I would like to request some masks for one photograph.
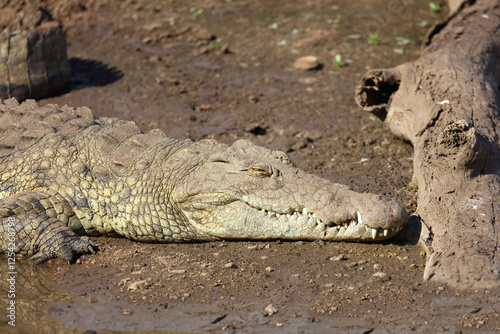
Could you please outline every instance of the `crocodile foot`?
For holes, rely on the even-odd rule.
[[[78,256],[85,253],[95,253],[98,247],[86,236],[81,237],[77,235],[66,226],[59,220],[42,214],[37,215],[29,214],[23,215],[6,217],[0,219],[0,229],[4,229],[9,237],[9,241],[0,245],[3,252],[13,251],[17,253],[23,254],[32,259],[38,264],[42,263],[53,258],[59,258],[65,261],[69,264],[74,263]]]

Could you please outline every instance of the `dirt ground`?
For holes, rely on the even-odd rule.
[[[399,201],[411,212],[416,209],[416,190],[412,180],[412,146],[392,135],[377,118],[359,111],[353,100],[354,85],[367,69],[389,67],[418,57],[420,43],[429,27],[447,14],[442,2],[439,14],[430,10],[427,2],[412,0],[390,1],[360,0],[277,1],[219,0],[203,1],[135,0],[47,1],[52,17],[60,21],[67,31],[68,51],[73,72],[70,87],[58,95],[38,102],[90,107],[95,114],[135,121],[143,130],[159,128],[173,138],[197,140],[210,137],[229,144],[243,137],[268,148],[285,151],[300,168],[335,182],[344,183],[361,192],[381,193]],[[38,325],[39,332],[78,333],[120,333],[133,330],[138,333],[159,333],[174,330],[183,332],[266,333],[375,333],[438,332],[491,333],[500,330],[500,291],[463,291],[421,282],[426,256],[415,242],[390,241],[376,244],[301,242],[216,242],[196,244],[142,244],[120,239],[94,238],[101,250],[95,255],[85,255],[71,267],[56,259],[30,270],[32,280],[41,280],[51,296],[37,305],[56,325]],[[317,56],[321,66],[309,71],[293,68],[294,60],[307,55]],[[32,330],[35,323],[27,321],[18,333]],[[19,14],[13,4],[1,10]],[[64,291],[64,298],[51,298]]]

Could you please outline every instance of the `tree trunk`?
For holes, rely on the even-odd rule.
[[[356,89],[356,101],[364,110],[374,113],[383,120],[395,134],[410,141],[414,147],[414,180],[418,185],[418,206],[413,219],[422,223],[421,243],[428,249],[428,258],[423,279],[444,283],[461,288],[491,288],[500,286],[500,145],[499,92],[498,87],[500,75],[500,2],[496,0],[470,0],[462,1],[450,0],[450,7],[454,10],[447,20],[436,25],[429,34],[421,58],[414,62],[404,64],[388,70],[373,70],[364,75]]]

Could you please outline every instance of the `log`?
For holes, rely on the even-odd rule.
[[[462,1],[450,0],[449,5],[453,10],[446,20],[437,24],[429,33],[420,58],[413,62],[400,65],[391,69],[373,70],[365,74],[357,85],[355,95],[356,102],[365,110],[375,114],[385,122],[394,134],[411,142],[414,148],[414,171],[413,180],[418,186],[417,208],[412,221],[421,223],[420,243],[426,248],[428,255],[423,279],[447,284],[453,287],[472,289],[488,289],[500,286],[500,121],[499,117],[500,41],[500,2],[496,0],[470,0]]]

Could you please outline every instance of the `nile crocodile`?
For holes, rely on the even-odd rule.
[[[59,91],[67,85],[70,79],[71,71],[67,56],[65,37],[61,28],[57,27],[47,29],[17,30],[13,32],[5,28],[0,34],[0,99],[14,97],[21,101],[29,98],[42,98],[53,94]]]
[[[296,167],[285,153],[259,147],[246,140],[239,140],[230,146],[211,140],[192,141],[171,139],[158,129],[143,134],[135,123],[111,118],[96,118],[87,107],[75,108],[48,105],[40,108],[32,99],[19,105],[14,98],[0,103],[0,249],[4,252],[14,252],[31,256],[39,262],[56,257],[72,262],[79,254],[94,251],[95,247],[87,236],[119,236],[143,242],[186,242],[225,239],[237,240],[248,239],[266,240],[271,239],[304,240],[361,241],[381,240],[391,237],[401,229],[408,217],[402,206],[392,199],[378,195],[357,193],[347,187],[304,172]]]

